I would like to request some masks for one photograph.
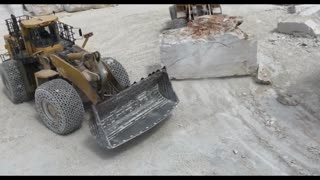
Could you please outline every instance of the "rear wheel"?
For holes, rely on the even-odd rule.
[[[67,82],[61,79],[56,79],[47,82],[43,84],[36,89],[35,96],[36,109],[40,115],[42,120],[46,127],[47,127],[54,132],[61,135],[68,134],[73,132],[81,127],[82,122],[84,118],[84,113],[85,113],[82,101],[76,90]]]
[[[28,97],[23,77],[21,72],[18,67],[18,63],[13,60],[10,60],[3,62],[0,69],[1,77],[3,83],[5,87],[5,92],[9,99],[15,104],[21,103],[27,100],[29,98]]]
[[[177,14],[176,7],[173,5],[169,7],[169,9],[171,20],[173,20],[177,18]]]

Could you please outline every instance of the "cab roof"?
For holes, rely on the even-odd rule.
[[[21,22],[22,25],[27,28],[33,28],[42,26],[46,26],[47,25],[58,20],[58,17],[51,15],[47,16],[39,16],[31,17],[31,19],[23,20]]]

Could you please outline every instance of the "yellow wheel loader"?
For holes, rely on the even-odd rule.
[[[64,135],[71,133],[80,128],[84,117],[84,104],[90,104],[93,116],[89,124],[91,133],[99,145],[107,149],[115,148],[152,128],[170,115],[171,111],[178,103],[178,99],[173,89],[167,73],[165,67],[149,74],[149,76],[131,84],[127,72],[117,60],[110,57],[102,57],[98,51],[88,52],[84,48],[88,40],[94,33],[89,33],[82,35],[81,29],[78,30],[79,36],[86,39],[81,47],[75,44],[75,38],[76,28],[61,22],[54,15],[34,17],[24,16],[16,17],[12,14],[10,19],[5,20],[9,34],[4,36],[6,53],[0,56],[2,60],[0,71],[6,94],[11,101],[16,104],[35,99],[36,108],[45,126],[56,134]]]

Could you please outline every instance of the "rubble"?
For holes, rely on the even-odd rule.
[[[277,29],[279,33],[294,34],[299,34],[303,36],[309,35],[314,36],[319,36],[320,34],[320,19],[316,17],[308,16],[303,16],[293,15],[288,18],[278,23]]]
[[[280,103],[287,106],[297,106],[299,104],[299,100],[298,102],[297,98],[290,94],[285,92],[280,92],[279,91],[278,96],[276,100]]]
[[[238,76],[249,75],[256,72],[257,66],[257,40],[249,39],[247,34],[237,27],[243,22],[242,17],[219,15],[215,15],[213,16],[203,16],[188,23],[187,27],[165,31],[160,36],[160,60],[167,68],[170,77],[174,79],[194,79],[216,77]]]
[[[275,122],[275,118],[270,118],[272,119],[268,119],[265,123],[266,126],[271,127]]]
[[[238,151],[234,149],[233,152],[235,154],[239,153],[238,152]]]
[[[256,77],[254,78],[256,83],[267,85],[270,85],[271,84],[271,80],[270,78],[271,74],[269,70],[262,64],[259,64],[259,65]]]

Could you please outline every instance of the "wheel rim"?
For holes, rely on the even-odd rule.
[[[42,103],[42,108],[44,112],[44,113],[50,121],[56,124],[58,124],[59,121],[57,120],[59,119],[58,116],[59,118],[58,112],[54,106],[50,103],[48,101],[44,100]]]

